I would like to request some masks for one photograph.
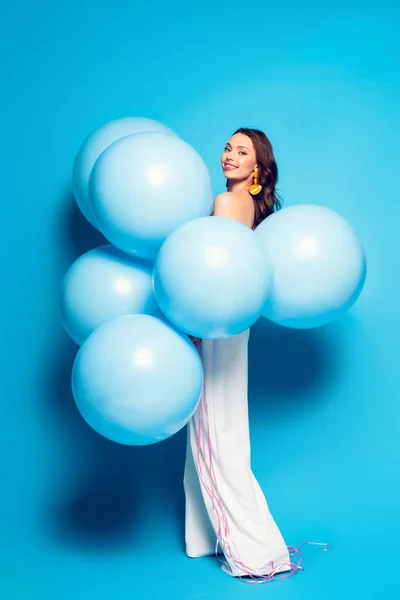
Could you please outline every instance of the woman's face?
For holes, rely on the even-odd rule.
[[[255,149],[252,140],[246,135],[242,133],[235,133],[228,141],[221,156],[221,164],[224,172],[224,176],[228,179],[237,180],[244,180],[252,176],[254,170],[257,166]]]

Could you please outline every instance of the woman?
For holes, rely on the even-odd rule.
[[[265,497],[251,469],[247,397],[248,367],[248,343],[250,328],[240,334],[219,340],[202,340],[192,338],[198,347],[203,362],[205,377],[205,391],[198,408],[188,424],[187,450],[184,477],[186,504],[185,530],[186,554],[190,557],[200,557],[217,553],[217,546],[227,561],[221,567],[231,575],[256,577],[258,581],[269,580],[278,572],[291,571],[296,563],[291,562],[288,548],[269,511]],[[240,127],[229,139],[220,158],[228,191],[216,196],[213,215],[236,219],[254,230],[259,223],[281,206],[275,190],[278,174],[271,144],[263,131]]]

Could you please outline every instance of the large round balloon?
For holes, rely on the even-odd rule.
[[[155,263],[153,274],[153,285],[156,298],[163,312],[172,323],[193,336],[209,339],[223,338],[240,333],[250,326],[260,317],[272,284],[272,269],[255,233],[245,225],[231,218],[216,216],[211,216],[194,220],[180,227],[169,236],[162,246]]]
[[[79,349],[73,366],[72,377],[72,388],[75,401],[82,416],[93,429],[108,439],[127,445],[148,445],[164,440],[183,428],[195,411],[202,393],[204,373],[200,356],[194,345],[186,335],[157,318],[147,315],[127,315],[109,321],[94,331]]]
[[[101,232],[113,244],[125,252],[145,258],[154,259],[161,245],[168,235],[180,225],[195,218],[211,214],[213,201],[210,177],[206,165],[198,153],[187,143],[176,136],[152,132],[127,136],[111,144],[101,155],[94,166],[89,183],[92,207]]]
[[[263,311],[264,316],[275,323],[292,328],[310,328],[323,325],[339,317],[353,305],[361,292],[366,278],[366,258],[364,249],[354,230],[345,219],[332,210],[318,205],[303,204],[289,207],[276,212],[263,221],[255,230],[255,234],[262,243],[271,260],[274,272],[274,285]]]
[[[149,314],[163,319],[163,315],[154,297],[152,286],[152,263],[126,254],[111,245],[105,245],[89,251],[78,258],[69,269],[63,279],[61,294],[61,314],[64,327],[75,342],[81,344],[98,327],[104,323],[118,316],[137,313]]]
[[[126,117],[113,120],[103,125],[89,134],[81,145],[76,155],[73,166],[72,175],[72,185],[74,194],[78,205],[81,211],[86,218],[93,226],[97,228],[97,224],[90,205],[88,184],[90,175],[93,167],[100,154],[113,142],[127,135],[142,132],[157,131],[172,135],[177,135],[165,125],[152,119],[140,117]]]

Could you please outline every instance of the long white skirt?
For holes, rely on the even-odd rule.
[[[202,340],[199,350],[205,372],[205,391],[199,406],[187,425],[187,447],[184,477],[185,504],[185,528],[186,554],[190,557],[207,556],[217,552],[223,554],[227,561],[221,567],[232,576],[261,576],[290,570],[291,566],[288,548],[270,512],[264,495],[251,469],[248,411],[248,344],[250,328],[238,335],[218,340]]]

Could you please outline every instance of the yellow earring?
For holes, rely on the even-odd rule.
[[[249,186],[248,190],[250,193],[250,194],[254,195],[258,194],[262,190],[262,186],[259,184],[258,183],[258,169],[255,169],[254,172],[254,182],[253,184]]]

